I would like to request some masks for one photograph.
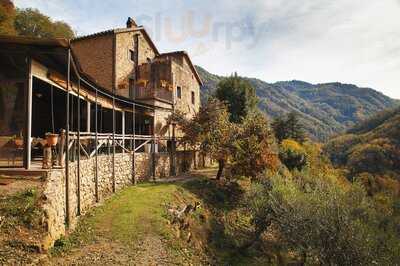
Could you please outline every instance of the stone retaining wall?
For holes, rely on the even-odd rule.
[[[43,240],[43,249],[45,250],[52,246],[55,240],[66,234],[69,230],[74,228],[80,215],[84,215],[88,211],[97,204],[96,195],[96,180],[95,176],[96,162],[95,158],[85,159],[80,161],[80,184],[78,193],[78,187],[77,162],[70,162],[69,167],[69,177],[68,181],[69,189],[68,197],[69,209],[69,229],[66,225],[66,179],[65,170],[52,170],[48,172],[44,185],[43,195],[44,201],[43,208],[45,212],[46,235]],[[114,186],[116,191],[133,184],[132,165],[132,154],[126,153],[120,153],[115,155],[115,182],[113,179],[112,155],[102,155],[97,157],[98,170],[97,171],[98,183],[97,187],[98,195],[98,201],[101,202],[112,194]],[[158,153],[154,154],[144,153],[135,153],[135,173],[137,180],[156,179],[169,177],[171,173],[171,154],[167,153]],[[176,154],[176,174],[180,174],[191,169],[199,167],[205,167],[204,160],[197,152],[189,151],[178,151]],[[80,202],[80,208],[77,206]]]

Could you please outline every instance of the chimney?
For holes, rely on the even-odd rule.
[[[137,25],[135,21],[130,17],[128,17],[128,19],[126,23],[126,27],[129,28],[137,27]]]

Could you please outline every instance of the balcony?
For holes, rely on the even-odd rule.
[[[134,99],[141,100],[145,100],[154,99],[164,101],[171,103],[173,102],[173,93],[171,68],[169,62],[154,62],[142,64],[138,68],[138,79],[136,82],[135,88],[132,95]]]
[[[143,87],[137,86],[135,89],[134,99],[141,100],[155,99],[165,101],[172,103],[173,101],[173,91],[167,88],[157,88],[157,89],[149,87]]]

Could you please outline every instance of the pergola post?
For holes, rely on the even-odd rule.
[[[112,101],[113,100],[112,119],[113,126],[112,141],[112,190],[114,194],[116,190],[115,173],[115,132],[116,128],[115,113],[115,96],[113,95]],[[113,93],[115,94],[115,88]]]
[[[86,132],[91,132],[91,103],[89,101],[85,101],[87,102],[86,109],[87,109],[86,111],[87,115],[86,126]]]
[[[77,212],[79,216],[81,212],[81,187],[80,168],[80,155],[81,151],[80,136],[80,131],[81,123],[80,118],[81,120],[80,111],[81,111],[80,106],[80,78],[78,81],[78,90],[77,117],[77,165]]]
[[[122,122],[121,120],[122,128],[122,146],[125,147],[125,111],[122,111],[122,118],[121,116]],[[122,149],[122,153],[125,153],[125,151],[126,150]]]
[[[69,47],[68,52],[67,74],[67,90],[66,111],[66,146],[65,167],[65,186],[66,208],[66,215],[65,217],[66,221],[65,221],[67,226],[69,226],[70,222],[70,215],[69,194],[69,142],[69,132],[70,128],[69,124],[70,114],[69,115],[70,109],[69,103],[70,101],[70,72],[71,56],[71,52]]]
[[[132,107],[132,132],[133,136],[132,158],[132,166],[133,184],[136,185],[137,185],[137,181],[135,169],[135,159],[136,141],[135,136],[136,130],[135,125],[136,121],[135,109],[135,105],[133,102]]]
[[[33,87],[32,66],[32,61],[30,57],[31,56],[28,56],[27,65],[27,83],[26,104],[27,111],[26,114],[26,127],[24,141],[25,145],[24,162],[24,167],[25,169],[29,169],[31,165],[31,142],[32,120],[32,93]]]
[[[176,125],[174,122],[172,125],[172,135],[171,152],[171,174],[172,176],[176,176],[176,137],[175,133],[176,135],[175,129],[176,131]]]
[[[98,141],[98,92],[96,87],[95,92],[95,146],[94,144],[95,150],[95,170],[94,168],[95,176],[95,194],[96,202],[99,202],[98,180],[98,147],[97,149]]]
[[[156,122],[155,118],[155,114],[154,112],[153,125],[153,132],[152,136],[153,140],[151,143],[152,143],[151,148],[152,167],[152,173],[153,179],[155,182],[156,178],[156,141],[155,126]]]

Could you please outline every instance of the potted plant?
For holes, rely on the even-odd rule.
[[[14,142],[17,147],[22,147],[23,145],[23,140],[22,133],[20,133],[20,135],[15,137]]]
[[[58,134],[48,133],[46,133],[46,140],[48,145],[51,146],[56,146],[58,142]]]

